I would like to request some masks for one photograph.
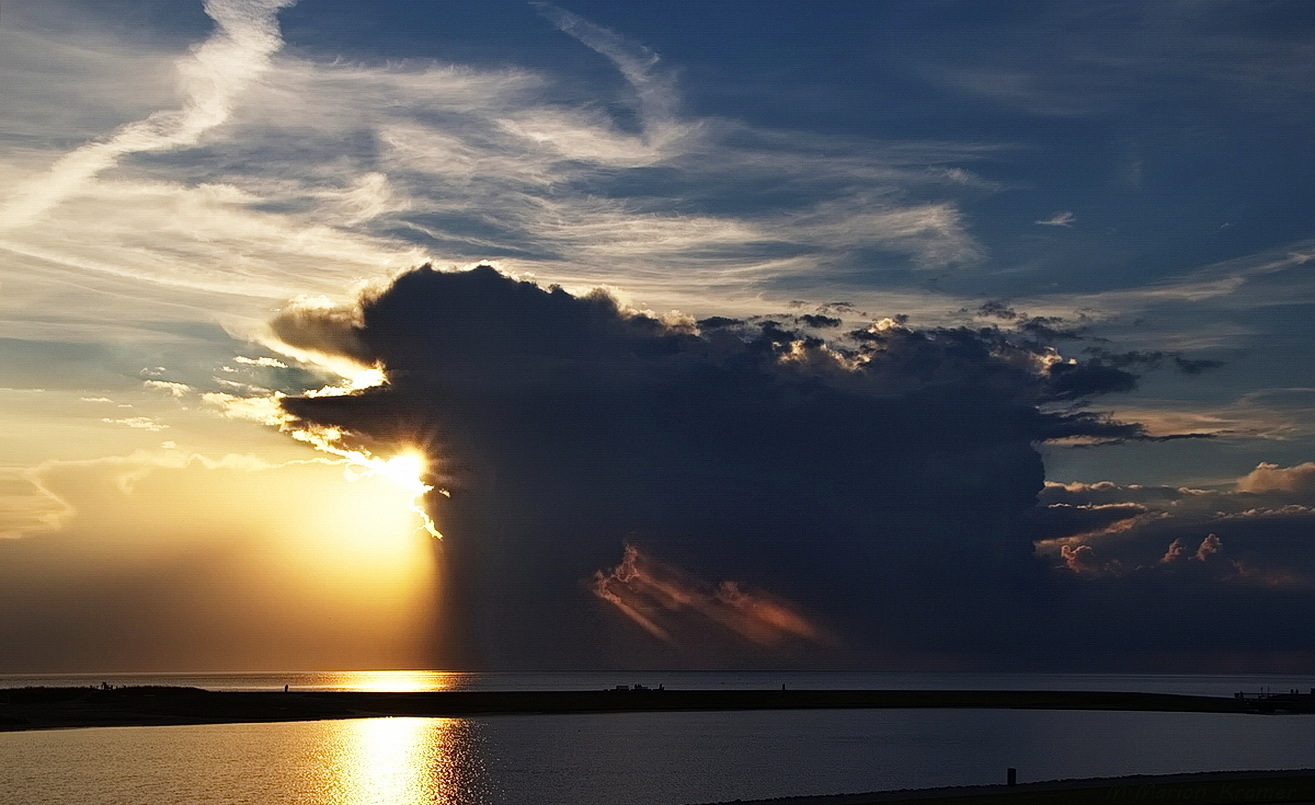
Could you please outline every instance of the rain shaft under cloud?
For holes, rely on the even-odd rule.
[[[635,665],[927,661],[940,656],[1045,655],[1064,631],[1055,614],[1063,586],[1033,550],[1034,526],[1026,519],[1045,483],[1037,443],[1048,440],[1105,441],[1145,436],[1139,425],[1111,421],[1080,407],[1093,394],[1128,389],[1136,376],[1099,359],[1071,363],[1030,333],[993,327],[915,330],[896,317],[823,341],[814,330],[787,327],[806,318],[694,320],[630,310],[601,290],[581,295],[512,278],[490,267],[445,273],[426,266],[400,275],[389,287],[364,295],[357,310],[290,307],[272,326],[286,346],[384,367],[388,384],[348,395],[284,397],[282,406],[303,424],[343,429],[366,444],[413,444],[428,454],[428,482],[451,495],[429,495],[444,554],[446,663],[503,667],[606,663]]]

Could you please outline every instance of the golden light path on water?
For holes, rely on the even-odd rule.
[[[364,670],[360,671],[340,671],[323,674],[324,679],[315,686],[322,689],[379,692],[409,692],[450,690],[459,686],[463,675],[458,673],[426,670]]]
[[[339,723],[342,729],[332,747],[326,747],[333,756],[329,758],[328,777],[317,794],[318,801],[326,805],[408,805],[412,803],[461,803],[477,801],[476,788],[481,785],[484,771],[471,723],[455,718],[361,718]]]

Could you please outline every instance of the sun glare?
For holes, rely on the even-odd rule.
[[[420,516],[422,523],[421,528],[435,538],[442,539],[442,535],[425,509],[423,503],[423,496],[434,489],[432,485],[425,483],[423,479],[426,467],[424,457],[417,451],[411,450],[385,460],[356,451],[365,465],[360,474],[365,476],[374,475],[384,478],[406,490],[411,494],[411,509]]]
[[[375,455],[363,448],[350,448],[342,444],[345,434],[337,428],[310,425],[297,428],[283,428],[292,438],[305,442],[321,451],[338,457],[344,465],[344,473],[349,480],[371,477],[383,478],[406,490],[411,496],[411,510],[421,518],[420,529],[440,540],[442,536],[423,504],[424,495],[436,489],[423,480],[426,469],[425,458],[419,450],[409,449],[387,459]],[[438,489],[438,493],[446,495],[446,490]]]
[[[233,398],[218,394],[219,400],[232,415],[252,419],[277,428],[294,439],[335,457],[344,468],[344,475],[350,480],[376,476],[387,480],[408,492],[411,499],[410,508],[421,520],[419,528],[435,538],[443,538],[424,506],[424,496],[433,490],[448,496],[447,490],[435,487],[425,481],[427,463],[423,451],[411,447],[385,459],[364,447],[350,444],[348,433],[339,428],[302,421],[282,408],[278,393],[265,398]],[[387,385],[387,373],[380,364],[351,374],[345,374],[343,383],[305,392],[305,397],[327,397],[350,396],[367,389]],[[253,406],[251,400],[260,400],[263,405]]]
[[[354,391],[386,385],[387,379],[383,367],[375,366],[356,373],[348,378],[348,388]]]
[[[442,536],[423,505],[424,495],[435,488],[423,481],[426,465],[424,458],[418,451],[407,451],[388,459],[383,459],[360,450],[339,452],[349,461],[348,478],[377,476],[394,483],[411,494],[411,508],[421,519],[421,528],[434,537],[441,540]]]
[[[390,480],[404,488],[427,491],[431,488],[421,480],[425,467],[424,460],[418,453],[408,452],[393,457],[382,462],[376,471],[377,474]]]
[[[364,670],[332,672],[328,684],[334,688],[346,690],[376,692],[405,692],[438,691],[453,689],[460,681],[460,675],[450,672],[423,670]]]

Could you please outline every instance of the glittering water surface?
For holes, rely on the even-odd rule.
[[[325,805],[364,805],[368,803],[458,803],[490,801],[479,752],[478,724],[448,719],[390,718],[324,722],[157,727],[100,728],[0,735],[0,750],[10,761],[0,771],[0,802],[174,803],[318,803]]]
[[[267,724],[102,728],[0,734],[0,803],[103,803],[110,805],[149,803],[342,805],[434,803],[667,804],[1002,781],[1005,767],[1018,767],[1021,780],[1247,768],[1315,767],[1315,717],[1196,714],[981,710],[882,710],[713,713],[650,713],[554,716],[504,716],[470,719],[395,718]]]

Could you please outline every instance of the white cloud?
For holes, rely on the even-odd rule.
[[[142,384],[146,388],[164,392],[175,398],[181,398],[193,391],[192,387],[186,384],[177,382],[156,380],[147,380]]]
[[[213,2],[208,8],[217,23],[213,35],[189,53],[158,43],[101,41],[67,83],[54,76],[24,90],[33,95],[10,113],[10,129],[39,129],[50,107],[101,109],[107,90],[95,73],[119,76],[167,111],[153,111],[115,96],[112,107],[136,114],[137,123],[112,122],[80,148],[46,139],[0,158],[0,187],[28,188],[5,207],[9,228],[0,228],[0,258],[6,265],[0,338],[169,340],[172,328],[214,320],[239,339],[257,339],[270,312],[293,297],[316,293],[344,302],[359,283],[426,262],[458,266],[489,260],[551,282],[622,287],[653,309],[745,313],[780,309],[771,284],[788,279],[790,299],[810,287],[831,298],[830,271],[932,269],[976,263],[984,255],[956,199],[992,187],[962,168],[1000,149],[992,144],[882,141],[769,130],[685,113],[671,70],[651,51],[566,11],[544,6],[544,16],[613,63],[629,83],[622,98],[600,97],[546,73],[425,63],[356,63],[281,52],[275,15],[283,0]],[[945,309],[947,300],[931,289],[884,293],[862,291],[885,313]],[[41,49],[62,36],[45,28],[5,57],[4,65],[31,72],[47,62]],[[181,78],[181,105],[158,73],[171,63]],[[639,125],[606,113],[618,100],[632,102]],[[168,161],[132,156],[171,149]],[[69,40],[89,34],[71,26]]]
[[[1273,492],[1296,493],[1308,495],[1315,492],[1315,463],[1307,462],[1299,465],[1288,467],[1281,467],[1273,463],[1261,463],[1252,472],[1238,480],[1237,486],[1240,491],[1259,493]]]
[[[47,174],[19,189],[14,199],[0,209],[0,229],[28,224],[73,194],[85,182],[115,165],[125,154],[164,150],[195,144],[204,133],[226,121],[237,96],[268,67],[270,56],[282,46],[275,17],[278,11],[296,0],[208,0],[204,8],[219,26],[209,40],[193,50],[189,57],[179,61],[176,67],[187,99],[181,109],[156,112],[143,119],[123,126],[106,139],[85,145],[59,159]]]
[[[1033,223],[1037,225],[1062,227],[1071,228],[1076,220],[1076,215],[1070,211],[1057,211],[1048,218],[1036,220]]]
[[[135,429],[157,432],[167,429],[169,426],[158,421],[150,417],[138,416],[140,417],[114,418],[102,418],[102,422],[109,424],[120,425]]]
[[[1201,267],[1154,283],[1093,293],[1037,295],[1010,300],[1014,305],[1034,315],[1074,316],[1078,314],[1095,321],[1143,316],[1153,311],[1162,319],[1171,311],[1186,312],[1193,319],[1194,328],[1178,328],[1171,332],[1145,332],[1155,339],[1156,348],[1190,350],[1233,344],[1251,333],[1225,312],[1315,303],[1315,294],[1301,269],[1315,256],[1315,241],[1301,241],[1291,245]],[[1124,332],[1123,341],[1137,337],[1137,332]]]
[[[286,364],[272,357],[262,356],[256,358],[252,358],[244,356],[236,356],[233,360],[237,363],[252,366],[268,368],[288,368]]]
[[[591,100],[523,70],[482,71],[459,67],[326,63],[273,55],[279,44],[273,16],[280,3],[264,3],[259,14],[225,16],[221,2],[212,7],[221,27],[212,39],[180,63],[192,93],[182,112],[161,113],[63,157],[59,164],[94,166],[69,173],[77,182],[28,177],[55,195],[10,210],[25,220],[46,209],[41,233],[10,234],[1,245],[43,277],[62,272],[98,275],[82,289],[103,292],[102,274],[203,292],[270,298],[329,287],[345,271],[359,276],[433,258],[458,263],[507,254],[543,273],[574,257],[564,230],[601,232],[617,249],[595,246],[587,273],[623,285],[625,269],[606,262],[646,257],[642,243],[653,243],[658,264],[668,261],[679,238],[628,235],[629,229],[694,227],[694,248],[711,232],[716,249],[695,263],[729,272],[762,260],[756,252],[764,234],[803,208],[816,228],[796,224],[787,245],[831,262],[872,243],[926,266],[971,260],[982,251],[969,235],[951,198],[906,200],[908,193],[944,195],[970,175],[952,163],[975,160],[980,147],[911,143],[837,142],[748,128],[728,121],[684,117],[671,75],[652,52],[566,11],[544,5],[545,17],[616,64],[631,86],[642,130],[628,131]],[[128,167],[96,179],[100,171],[129,152],[202,144],[204,148],[146,180]],[[751,208],[714,214],[699,211],[711,197],[750,199],[755,184],[791,187],[798,199],[773,216]],[[630,171],[659,167],[670,186],[618,197],[608,187]],[[878,226],[833,242],[823,235],[873,211]],[[383,148],[367,156],[344,144],[363,132]],[[49,287],[21,289],[51,303],[59,291]],[[216,87],[203,91],[202,76],[218,79]],[[397,239],[408,232],[426,248]],[[69,209],[48,210],[61,198]],[[81,254],[77,243],[96,244]]]
[[[638,113],[643,128],[642,137],[645,146],[659,151],[666,146],[696,131],[698,127],[683,121],[679,113],[679,97],[671,77],[658,68],[660,56],[643,46],[632,42],[607,28],[597,25],[573,13],[546,2],[532,2],[534,6],[558,28],[612,61],[634,90],[638,103]]]

